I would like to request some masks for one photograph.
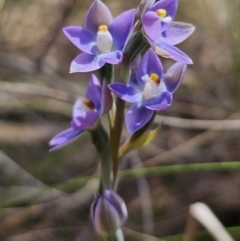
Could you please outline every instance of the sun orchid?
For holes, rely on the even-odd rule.
[[[171,58],[176,61],[181,62],[187,64],[192,64],[192,60],[184,53],[174,46],[182,42],[191,35],[194,30],[195,29],[193,25],[179,22],[173,22],[178,6],[178,0],[160,0],[153,5],[148,11],[146,11],[142,18],[143,29],[144,29],[148,42],[157,54],[164,57]]]
[[[54,137],[52,139],[48,144],[53,148],[49,151],[57,150],[71,143],[77,139],[84,131],[92,127],[98,120],[101,116],[105,114],[111,109],[112,105],[112,97],[109,89],[108,88],[107,83],[104,79],[102,88],[96,76],[93,73],[90,78],[90,79],[86,93],[86,97],[78,99],[75,103],[73,107],[73,118],[71,122],[71,127],[61,132]]]
[[[134,9],[124,12],[114,19],[106,5],[99,0],[95,0],[88,11],[85,22],[84,28],[77,26],[70,26],[63,29],[63,31],[66,36],[76,47],[80,49],[83,53],[79,54],[71,63],[70,71],[71,73],[78,72],[86,72],[96,70],[102,67],[106,63],[115,65],[120,63],[122,59],[122,54],[121,50],[124,45],[129,33],[132,26],[135,13]]]
[[[186,69],[186,65],[182,63],[178,62],[174,64],[170,67],[166,73],[163,73],[163,68],[160,59],[156,55],[152,49],[149,49],[142,58],[139,64],[136,75],[131,75],[137,77],[134,79],[130,79],[129,84],[121,83],[114,83],[109,85],[109,88],[118,96],[122,99],[133,104],[126,113],[125,117],[125,121],[126,127],[129,133],[133,133],[145,125],[150,119],[155,111],[163,110],[167,108],[171,105],[172,101],[172,95],[181,83],[184,73]]]

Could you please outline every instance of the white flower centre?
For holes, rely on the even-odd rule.
[[[98,29],[96,43],[97,41],[97,46],[98,48],[102,53],[109,52],[112,50],[113,40],[111,33],[108,31],[108,27],[105,25],[100,25]]]
[[[143,76],[142,75],[142,80],[146,83],[143,90],[143,93],[142,93],[145,100],[147,100],[156,96],[159,92],[160,79],[158,75],[154,73],[153,72],[150,76],[147,74]]]
[[[86,114],[84,112],[92,111],[97,111],[94,104],[91,100],[87,99],[79,99],[75,102],[74,107],[74,114],[72,115],[77,116],[81,116]],[[83,112],[81,111],[85,111]]]

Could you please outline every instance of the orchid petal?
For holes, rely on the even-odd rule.
[[[49,144],[52,148],[51,147],[50,152],[53,151],[60,149],[68,145],[74,141],[80,136],[83,131],[76,130],[72,128],[70,128],[61,132],[52,138]]]
[[[193,32],[195,28],[193,25],[179,22],[172,22],[169,27],[163,34],[163,35],[165,38],[165,42],[166,42],[171,45],[175,45],[178,44],[182,42],[190,36]]]
[[[167,72],[163,75],[164,82],[167,87],[167,90],[172,93],[176,91],[176,90],[179,86],[182,80],[187,67],[187,65],[182,63],[177,62],[169,68]]]
[[[95,111],[87,111],[86,110],[85,115],[77,116],[71,121],[71,125],[74,129],[79,130],[84,130],[88,129],[94,125],[98,119],[99,117],[99,113]]]
[[[92,74],[89,81],[86,94],[86,98],[92,100],[97,110],[98,109],[100,108],[101,90],[101,87],[99,81],[95,75],[93,74]]]
[[[111,110],[113,101],[110,89],[108,88],[108,84],[106,80],[104,79],[103,81],[101,93],[101,109],[99,115],[100,116],[104,115],[105,114],[109,111]]]
[[[116,51],[106,52],[108,53],[102,53],[99,57],[101,60],[107,63],[117,65],[115,64],[119,64],[122,60],[122,56],[123,58],[122,52],[118,50],[114,50]]]
[[[147,74],[148,75],[150,75],[152,73],[156,73],[159,77],[161,79],[163,71],[163,68],[160,60],[157,55],[156,55],[152,49],[149,49],[144,55],[141,60],[139,66],[139,68],[137,74],[137,80],[139,85],[143,88],[145,84],[145,83],[142,79],[143,76]]]
[[[63,32],[70,41],[78,48],[82,51],[89,54],[92,54],[96,52],[95,48],[96,44],[96,42],[94,38],[91,33],[81,27],[77,26],[70,26],[63,29]]]
[[[109,87],[113,92],[115,94],[123,100],[128,102],[133,103],[140,102],[142,98],[142,94],[141,91],[128,84],[120,83],[112,83],[114,84],[110,84]]]
[[[160,40],[162,35],[161,26],[161,21],[156,13],[157,12],[149,11],[145,14],[144,14],[142,22],[143,24],[144,31],[146,32],[147,36],[151,38],[154,41],[158,41]]]
[[[155,111],[150,110],[145,107],[140,103],[136,103],[132,105],[127,112],[125,118],[125,122],[127,130],[130,134],[134,133],[135,132],[145,125],[151,118],[154,112]]]
[[[131,10],[126,11],[121,14],[115,18],[109,27],[109,31],[112,35],[114,43],[114,48],[117,49],[121,49],[123,46],[127,38],[133,24],[134,17],[135,13],[135,9],[131,9]]]
[[[151,110],[155,110],[158,111],[163,110],[167,108],[171,105],[172,101],[172,94],[169,92],[164,92],[159,95],[155,97],[148,100],[144,101],[143,105],[147,108]]]
[[[81,72],[87,72],[96,70],[101,68],[105,63],[104,61],[97,56],[88,54],[87,53],[83,53],[79,55],[72,61],[70,68],[70,73]]]
[[[136,86],[138,86],[137,79],[137,73],[139,66],[140,61],[141,59],[141,55],[138,55],[132,63],[131,67],[131,71],[128,83],[131,85]]]
[[[162,50],[169,55],[168,57],[176,61],[187,64],[191,64],[193,63],[189,56],[188,56],[183,52],[174,46],[173,46],[168,43],[164,41],[160,41],[159,43],[156,43],[157,47]],[[166,54],[165,56],[162,57],[166,57]]]
[[[109,26],[113,19],[111,13],[107,7],[103,2],[99,0],[95,0],[88,11],[86,18],[85,24],[85,28],[95,36],[98,31],[98,27],[101,25],[105,25]]]

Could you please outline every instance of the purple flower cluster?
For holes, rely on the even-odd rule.
[[[192,64],[192,60],[184,53],[175,46],[190,36],[194,30],[193,25],[173,21],[178,7],[178,0],[142,0],[137,10],[133,9],[125,12],[114,18],[105,4],[98,0],[94,1],[87,13],[84,27],[76,26],[65,27],[63,31],[67,38],[82,52],[71,62],[70,73],[81,72],[88,72],[101,69],[106,63],[110,65],[123,65],[118,70],[122,69],[127,70],[131,69],[131,73],[126,73],[117,77],[121,83],[113,79],[112,83],[108,83],[105,77],[98,78],[93,73],[89,81],[85,97],[77,100],[74,105],[71,124],[70,128],[58,134],[50,141],[51,151],[59,149],[69,144],[78,138],[84,131],[96,128],[100,118],[111,110],[111,131],[117,121],[115,116],[116,106],[112,97],[112,92],[119,98],[132,104],[125,114],[125,123],[128,133],[133,134],[147,124],[152,119],[154,112],[164,110],[171,105],[174,93],[181,83],[188,64]],[[124,201],[113,191],[103,186],[103,191],[97,198],[92,207],[92,218],[97,231],[103,234],[115,233],[127,218],[127,213]],[[164,73],[161,60],[157,55],[177,61]],[[130,75],[130,79],[120,79],[124,76]],[[140,36],[137,42],[139,46],[132,44]],[[130,52],[134,56],[127,56]],[[116,127],[122,126],[120,122]],[[130,58],[125,63],[126,58]]]

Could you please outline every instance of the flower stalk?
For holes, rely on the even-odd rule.
[[[70,66],[70,73],[98,71],[99,79],[92,73],[84,98],[77,99],[73,107],[73,114],[70,127],[56,135],[50,142],[52,152],[73,142],[85,131],[89,132],[95,147],[99,154],[101,170],[99,192],[92,206],[92,219],[96,230],[104,241],[124,241],[121,227],[128,216],[124,201],[114,190],[116,189],[121,158],[127,153],[150,143],[160,133],[160,126],[153,130],[147,130],[153,121],[157,111],[165,110],[171,106],[174,93],[181,84],[187,65],[192,63],[191,59],[175,46],[190,36],[194,29],[192,25],[173,21],[177,11],[178,0],[142,0],[137,9],[131,9],[114,18],[106,5],[100,0],[94,0],[87,13],[84,26],[68,26],[63,29],[65,36],[81,51],[72,62]],[[157,55],[177,61],[165,73],[161,61]],[[110,137],[100,121],[104,114],[108,115]],[[124,121],[130,137],[120,146]],[[131,102],[131,106],[125,113],[125,102]]]
[[[112,184],[112,164],[111,157],[110,152],[111,154],[108,134],[104,128],[101,122],[99,120],[96,127],[89,130],[89,131],[91,135],[92,141],[98,152],[99,153],[101,170],[101,174],[100,181],[101,179],[100,190],[100,194],[107,188],[111,188]]]

